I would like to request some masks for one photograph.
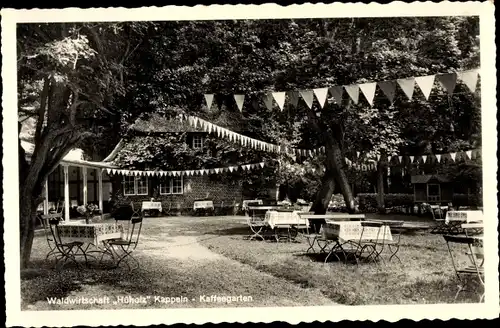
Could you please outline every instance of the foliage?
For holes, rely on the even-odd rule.
[[[384,194],[385,206],[387,208],[405,206],[412,206],[414,203],[414,194]],[[361,193],[357,195],[359,203],[359,207],[362,212],[372,213],[377,211],[377,200],[378,194],[374,193]]]

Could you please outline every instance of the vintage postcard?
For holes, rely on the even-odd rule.
[[[311,321],[496,318],[499,313],[498,247],[497,232],[496,81],[493,2],[361,4],[251,5],[35,10],[2,10],[3,193],[7,326],[144,325],[152,324],[285,321],[293,324]]]

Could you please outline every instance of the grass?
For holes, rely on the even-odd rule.
[[[453,302],[457,287],[455,276],[443,238],[429,233],[402,236],[400,254],[403,264],[392,262],[385,265],[366,264],[354,265],[335,262],[323,264],[322,258],[305,255],[306,243],[283,243],[251,241],[243,239],[249,232],[243,217],[170,217],[145,219],[141,241],[135,256],[141,264],[141,269],[130,273],[125,269],[108,269],[94,266],[83,271],[68,266],[58,272],[54,270],[51,262],[45,261],[44,257],[48,250],[43,235],[35,238],[32,257],[33,267],[21,272],[22,310],[75,309],[100,309],[245,306],[294,306],[348,304],[401,304]],[[48,304],[47,297],[68,297],[73,299],[104,296],[110,297],[110,304]],[[208,303],[200,302],[200,295],[252,296],[252,302]],[[145,304],[112,303],[120,297],[128,295],[133,297],[150,296]],[[175,297],[185,296],[189,302],[169,304],[154,301],[154,296]],[[458,302],[478,302],[479,292],[473,293],[462,292]]]

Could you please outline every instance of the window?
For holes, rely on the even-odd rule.
[[[169,178],[163,179],[160,185],[160,194],[164,195],[169,194],[182,194],[183,192],[183,178],[181,177],[171,177],[173,178]]]
[[[124,176],[123,186],[124,194],[125,196],[130,195],[147,195],[148,193],[148,184],[147,177],[137,176]]]
[[[441,194],[440,189],[440,185],[438,184],[427,184],[427,195],[428,201],[435,202],[441,201],[440,200],[440,196]]]
[[[203,137],[200,135],[194,135],[192,141],[192,145],[193,149],[199,149],[203,148]]]

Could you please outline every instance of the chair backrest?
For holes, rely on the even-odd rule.
[[[55,243],[58,248],[62,243],[59,232],[58,227],[61,221],[62,217],[62,213],[55,213],[53,214],[43,215],[42,217],[47,220],[49,225],[51,234]]]
[[[127,233],[128,241],[134,243],[134,250],[137,245],[138,244],[142,228],[143,218],[142,216],[138,217],[132,217],[131,222],[132,226],[131,227]]]

